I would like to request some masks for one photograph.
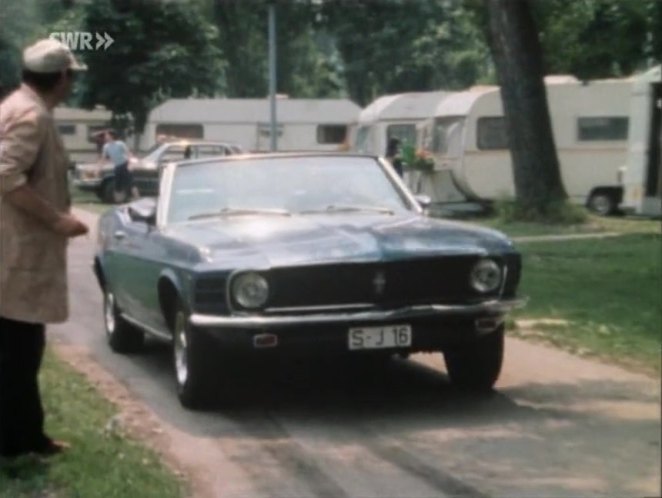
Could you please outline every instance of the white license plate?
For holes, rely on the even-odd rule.
[[[379,349],[383,348],[404,347],[411,346],[412,340],[412,331],[410,325],[391,325],[393,326],[372,327],[350,328],[348,336],[348,346],[350,350]]]

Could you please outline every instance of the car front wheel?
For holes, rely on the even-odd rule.
[[[182,405],[187,408],[194,409],[204,408],[210,403],[216,376],[216,369],[213,363],[213,353],[215,346],[211,341],[202,331],[196,330],[190,325],[188,313],[180,306],[177,311],[174,321],[173,340],[174,340],[173,357],[178,397]]]
[[[502,368],[504,349],[504,327],[502,324],[498,329],[486,335],[478,337],[470,343],[444,351],[444,357],[448,373],[452,383],[464,389],[475,391],[488,391],[492,389],[498,378]]]
[[[118,353],[128,353],[139,352],[144,346],[144,333],[132,325],[124,319],[117,305],[115,296],[108,288],[104,294],[104,323],[107,342],[112,350]]]

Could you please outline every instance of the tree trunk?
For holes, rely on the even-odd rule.
[[[485,0],[489,19],[488,39],[495,64],[503,103],[506,129],[509,139],[512,157],[517,203],[532,215],[545,215],[551,207],[567,198],[561,178],[544,83],[542,50],[529,0]]]

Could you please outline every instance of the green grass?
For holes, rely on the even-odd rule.
[[[184,496],[182,483],[161,464],[154,453],[123,435],[108,422],[117,411],[110,403],[102,398],[84,378],[47,353],[41,375],[41,385],[45,407],[47,431],[54,437],[72,442],[72,448],[63,454],[52,458],[45,462],[30,456],[22,457],[0,468],[0,497],[8,498],[49,497],[114,498],[138,497],[171,498]]]
[[[525,236],[578,234],[607,232],[630,233],[655,233],[660,234],[662,230],[660,221],[633,217],[603,217],[592,215],[587,215],[587,222],[579,224],[552,224],[521,222],[505,222],[497,217],[475,218],[468,221],[499,230],[512,237]]]
[[[111,205],[103,203],[95,193],[82,191],[72,185],[70,188],[72,202],[75,206],[95,213],[100,214],[112,207]]]
[[[514,330],[515,335],[530,337],[557,345],[576,353],[598,356],[645,372],[659,374],[662,328],[662,238],[658,233],[630,234],[612,238],[555,242],[540,242],[518,245],[523,254],[523,274],[520,293],[531,298],[528,306],[514,315],[515,319],[554,319],[568,322],[540,324]]]

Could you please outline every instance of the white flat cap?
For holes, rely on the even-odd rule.
[[[57,73],[64,70],[69,69],[76,71],[86,70],[87,66],[78,62],[67,45],[55,39],[48,38],[40,40],[26,48],[23,53],[23,67],[28,70],[37,73]]]

